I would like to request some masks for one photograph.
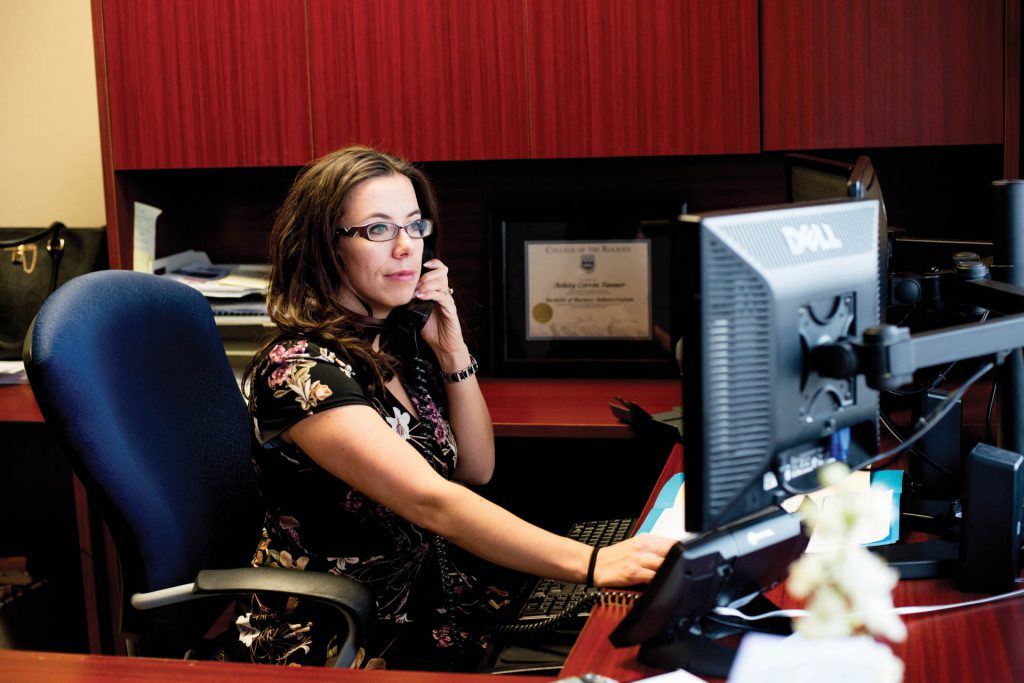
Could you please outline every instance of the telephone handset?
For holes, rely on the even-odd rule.
[[[389,318],[401,332],[410,334],[414,331],[418,332],[426,323],[433,309],[436,302],[431,300],[420,300],[414,299],[407,304],[396,308],[390,313]]]
[[[388,316],[389,321],[393,323],[398,330],[407,334],[421,330],[426,323],[432,312],[436,302],[431,300],[421,300],[413,298],[409,303],[394,309]],[[423,262],[433,259],[433,249],[425,242],[423,250]]]

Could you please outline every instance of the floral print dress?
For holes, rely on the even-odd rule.
[[[306,416],[342,405],[370,405],[398,436],[410,443],[444,478],[452,478],[457,460],[457,450],[448,421],[430,395],[422,391],[408,391],[421,418],[409,412],[394,396],[370,397],[368,371],[360,372],[333,351],[303,338],[275,342],[254,376],[251,397],[256,437],[262,448],[256,449],[255,465],[268,512],[265,532],[252,564],[340,574],[368,585],[376,596],[377,622],[371,628],[366,657],[383,659],[389,668],[441,669],[474,667],[487,641],[478,631],[482,621],[493,621],[496,612],[507,603],[507,593],[477,581],[475,573],[461,570],[475,559],[401,517],[321,468],[296,446],[281,439],[280,434]],[[272,605],[253,596],[241,609],[235,624],[239,642],[229,645],[229,657],[287,664],[320,664],[331,659],[334,645],[329,629],[324,627],[325,612],[314,604],[291,598]]]

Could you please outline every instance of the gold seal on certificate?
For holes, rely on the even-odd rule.
[[[542,324],[550,322],[553,315],[553,310],[551,306],[546,303],[539,303],[534,305],[532,311],[532,316],[535,321]]]
[[[652,335],[651,268],[651,244],[649,240],[582,241],[528,241],[524,243],[526,270],[526,308],[528,315],[527,340],[564,339],[601,339],[650,340]]]

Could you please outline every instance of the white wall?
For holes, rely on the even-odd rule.
[[[57,219],[76,227],[104,225],[105,218],[90,0],[0,0],[0,227],[44,226]]]

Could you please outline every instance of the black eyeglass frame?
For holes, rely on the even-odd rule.
[[[383,242],[395,240],[403,229],[412,239],[422,239],[432,234],[434,229],[434,223],[431,219],[421,218],[403,226],[383,221],[376,221],[365,225],[348,227],[340,227],[336,229],[336,235],[351,237],[358,236],[373,242]],[[388,226],[390,231],[387,237],[375,238],[371,236],[369,229],[376,226]]]

